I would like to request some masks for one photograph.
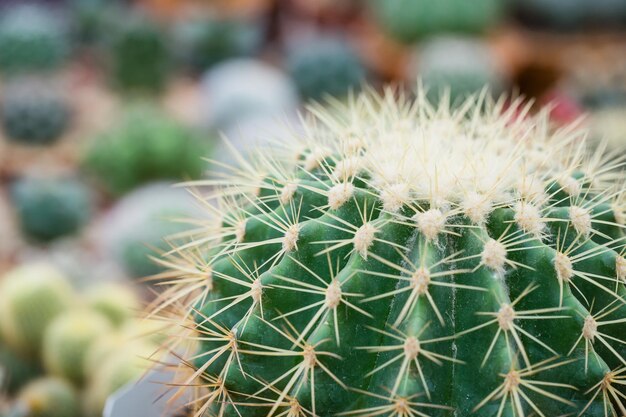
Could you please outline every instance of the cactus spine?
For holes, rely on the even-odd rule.
[[[520,103],[510,108],[479,95],[452,109],[444,98],[439,105],[430,104],[420,88],[414,101],[388,91],[381,97],[369,92],[326,110],[315,106],[302,136],[233,167],[229,175],[193,184],[217,186],[205,205],[216,219],[162,260],[172,271],[163,275],[166,288],[155,314],[171,306],[184,310],[179,321],[194,320],[201,348],[180,366],[192,368],[192,376],[177,382],[199,390],[197,416],[492,416],[571,415],[602,416],[623,414],[626,308],[624,244],[625,195],[621,160],[605,155],[602,145],[593,151],[577,128],[551,129],[545,111],[531,118]]]

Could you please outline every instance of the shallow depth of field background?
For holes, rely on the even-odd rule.
[[[190,225],[180,220],[206,215],[187,193],[171,184],[202,177],[210,166],[202,157],[228,162],[235,159],[220,135],[228,136],[233,147],[243,151],[298,132],[298,114],[310,100],[323,102],[332,96],[340,100],[367,84],[377,90],[388,84],[411,91],[419,78],[429,89],[429,98],[437,100],[447,93],[453,103],[489,84],[493,95],[509,92],[526,97],[534,106],[551,105],[551,120],[557,127],[580,118],[595,139],[605,138],[614,150],[626,145],[626,0],[249,0],[135,0],[61,0],[32,3],[0,1],[0,303],[9,304],[4,276],[28,283],[36,276],[60,275],[69,283],[67,309],[80,317],[103,312],[109,321],[76,344],[84,356],[98,337],[118,338],[116,349],[135,356],[160,342],[155,336],[148,347],[129,348],[139,336],[160,326],[133,320],[159,289],[142,279],[163,271],[150,257],[170,249],[163,237],[185,231]],[[107,360],[99,356],[77,371],[45,357],[53,336],[41,336],[23,349],[2,331],[5,318],[0,317],[0,415],[28,399],[22,388],[28,381],[46,374],[65,379],[78,397],[80,406],[62,417],[101,415],[104,399],[123,383],[109,384],[101,380]],[[80,323],[67,319],[70,334],[80,333]],[[136,372],[117,379],[126,383],[137,376]]]

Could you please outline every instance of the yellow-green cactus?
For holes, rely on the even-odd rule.
[[[82,309],[78,309],[62,314],[53,321],[45,332],[42,355],[44,365],[49,372],[69,380],[79,385],[85,380],[86,376],[84,365],[85,357],[89,348],[97,339],[111,330],[111,325],[105,317],[98,313]]]
[[[52,266],[43,264],[33,264],[20,266],[8,272],[0,281],[0,332],[7,345],[20,354],[34,356],[40,352],[44,333],[49,323],[58,315],[67,310],[73,302],[74,294],[72,287],[63,275]]]
[[[21,391],[18,397],[16,409],[19,410],[14,414],[25,417],[78,417],[80,408],[78,395],[74,388],[67,382],[62,379],[51,377],[45,377],[32,382]]]

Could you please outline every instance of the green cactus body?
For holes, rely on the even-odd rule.
[[[68,102],[61,92],[54,87],[38,80],[20,80],[9,84],[3,95],[1,119],[3,131],[9,140],[24,145],[49,145],[60,139],[66,131],[71,120],[71,112]]]
[[[343,97],[351,90],[358,88],[360,84],[364,82],[367,74],[365,69],[358,56],[348,43],[341,39],[331,38],[322,38],[294,44],[287,57],[287,68],[304,99],[319,100],[326,95]]]
[[[176,55],[183,65],[194,72],[199,74],[221,61],[231,58],[250,55],[258,49],[262,33],[259,23],[250,20],[220,19],[201,17],[191,17],[178,22],[174,28],[174,39]]]
[[[77,233],[90,218],[93,204],[90,190],[83,184],[76,179],[70,178],[33,178],[21,178],[12,186],[11,195],[22,231],[28,237],[36,241],[47,242],[65,236]]]
[[[61,315],[52,322],[46,331],[44,337],[42,355],[44,365],[49,372],[69,380],[80,386],[87,376],[84,368],[85,358],[90,346],[100,337],[111,330],[111,325],[105,317],[98,313],[85,310],[74,310]]]
[[[113,326],[120,327],[138,312],[140,308],[140,302],[135,292],[127,285],[112,283],[108,283],[95,286],[86,293],[87,303],[90,308],[106,317],[110,321]]]
[[[42,371],[40,365],[28,358],[24,358],[16,354],[0,341],[0,389],[5,390],[10,394],[14,394],[29,381],[41,375]]]
[[[101,416],[107,399],[112,394],[129,383],[139,378],[149,368],[150,364],[149,358],[153,357],[158,348],[152,344],[139,342],[135,341],[134,343],[128,343],[118,351],[107,355],[105,360],[97,367],[97,371],[90,380],[85,395],[85,415],[89,417]]]
[[[80,404],[77,392],[74,389],[69,383],[61,379],[53,377],[45,377],[32,382],[21,391],[18,397],[18,407],[22,407],[24,411],[18,411],[14,414],[26,417],[78,417],[80,409]]]
[[[169,70],[169,53],[165,39],[157,24],[145,16],[141,15],[132,15],[130,16],[119,16],[113,37],[110,42],[111,66],[111,75],[113,83],[124,92],[134,91],[153,92],[159,92],[163,90],[167,81]]]
[[[215,224],[179,246],[168,259],[180,279],[168,278],[162,305],[188,306],[181,323],[194,316],[201,350],[180,366],[193,368],[195,377],[176,382],[206,389],[198,395],[198,416],[493,416],[570,415],[605,416],[605,409],[622,413],[625,326],[624,187],[618,161],[602,156],[602,150],[588,151],[582,134],[573,129],[551,130],[545,112],[535,117],[519,117],[518,102],[510,109],[481,95],[454,109],[431,105],[421,89],[413,102],[388,93],[381,97],[366,93],[328,111],[313,107],[317,120],[309,124],[303,141],[286,143],[284,149],[300,152],[298,158],[283,152],[264,154],[233,169],[233,177],[218,181],[222,191],[210,194],[218,201],[205,204],[216,216]]]
[[[58,315],[67,310],[72,303],[74,294],[72,288],[63,275],[54,268],[43,264],[34,264],[17,267],[6,274],[0,281],[0,331],[3,340],[11,349],[24,355],[35,356],[40,352],[44,334],[50,322]]]
[[[16,5],[5,9],[0,22],[0,70],[7,74],[12,74],[28,72],[38,72],[55,69],[61,65],[67,55],[69,49],[66,35],[60,22],[55,17],[52,11],[32,4]]]
[[[506,2],[501,0],[479,0],[468,2],[461,0],[442,0],[438,1],[420,0],[370,0],[371,8],[376,19],[385,31],[400,41],[410,43],[426,36],[442,33],[479,33],[484,32],[499,22]]]
[[[96,138],[85,154],[84,168],[97,178],[112,195],[120,195],[144,183],[160,179],[173,179],[198,178],[202,171],[203,162],[200,156],[209,153],[210,143],[199,138],[194,132],[170,117],[161,110],[147,105],[131,105],[126,110],[120,123]]]

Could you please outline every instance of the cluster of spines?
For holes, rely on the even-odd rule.
[[[619,325],[626,322],[623,282],[626,276],[623,236],[624,194],[619,160],[605,156],[602,148],[591,154],[571,139],[579,137],[569,131],[551,132],[542,115],[529,121],[479,97],[451,113],[446,102],[435,110],[421,98],[412,103],[388,96],[360,96],[335,115],[313,109],[324,130],[311,121],[299,157],[288,159],[279,152],[261,154],[254,163],[239,157],[240,166],[215,180],[193,183],[193,187],[215,186],[208,198],[193,190],[218,221],[210,224],[200,223],[184,244],[176,242],[162,263],[172,270],[156,278],[169,287],[154,312],[176,305],[194,319],[202,350],[183,364],[194,368],[183,386],[206,385],[206,393],[198,395],[198,414],[237,415],[244,406],[255,415],[423,416],[447,410],[460,402],[475,412],[495,404],[494,416],[544,414],[545,403],[565,404],[582,415],[601,401],[606,416],[623,412],[621,384],[625,353]],[[396,180],[404,174],[376,164],[380,144],[367,139],[367,128],[379,128],[393,117],[399,129],[418,112],[429,120],[506,125],[511,131],[524,132],[519,138],[545,136],[518,162],[515,156],[526,147],[517,143],[506,152],[490,149],[491,154],[529,170],[493,179],[487,189],[478,185],[451,199],[440,188],[437,169],[425,181],[429,194],[415,188],[415,178]],[[433,402],[435,391],[425,366],[449,363],[453,372],[469,362],[458,358],[457,351],[468,338],[485,342],[470,360],[479,371],[493,363],[508,364],[485,383],[499,383],[493,391],[467,401]],[[351,394],[343,397],[351,409],[329,411],[316,388],[328,395],[331,384]],[[351,326],[370,332],[371,343],[346,347],[342,331]],[[346,385],[348,366],[369,384],[357,386]],[[573,321],[578,333],[556,336],[562,323]],[[464,300],[485,303],[454,311]],[[572,376],[579,360],[584,360],[584,375]],[[567,348],[552,346],[558,338],[573,341]],[[533,322],[550,322],[537,336]],[[294,366],[276,366],[281,372],[269,369],[277,360]],[[469,273],[477,282],[458,282]],[[349,334],[346,338],[357,341],[361,335]],[[571,391],[589,390],[574,398]],[[586,387],[572,386],[572,381],[590,385]],[[371,125],[360,126],[366,116]]]

